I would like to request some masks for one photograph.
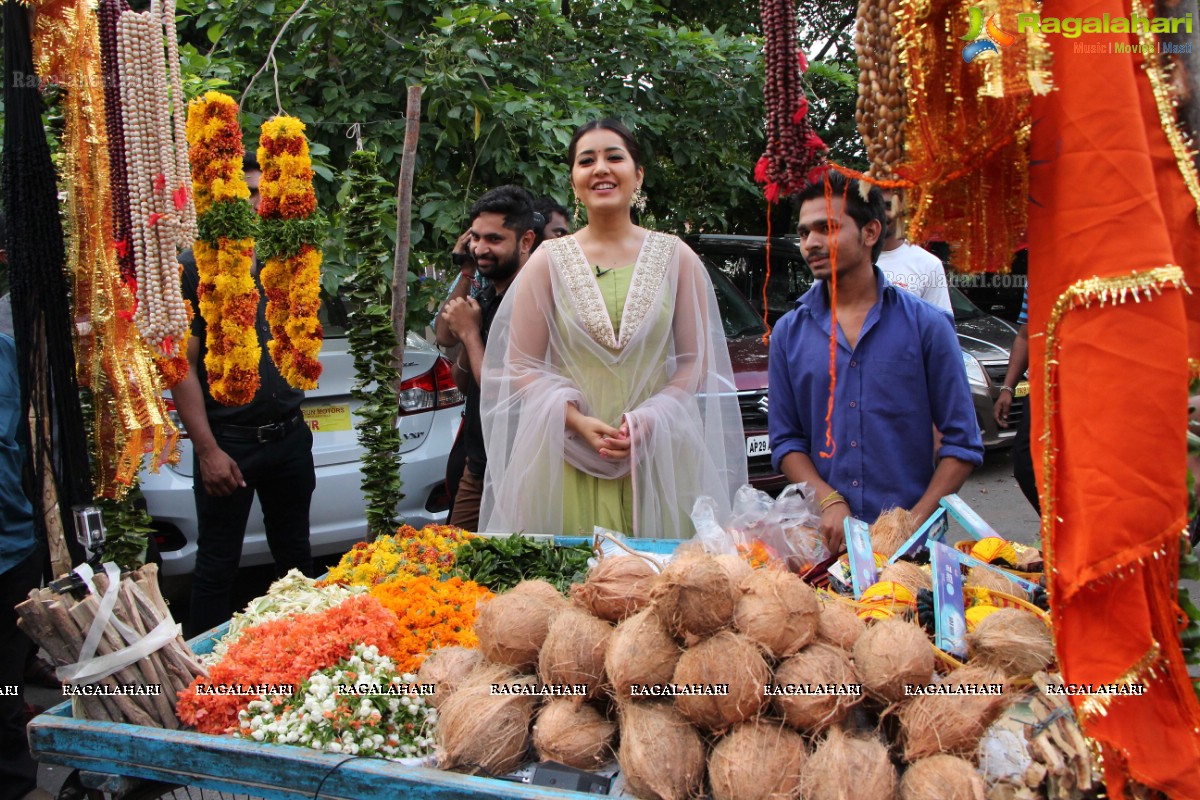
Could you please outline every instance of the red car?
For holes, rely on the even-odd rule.
[[[772,469],[767,426],[768,382],[768,348],[763,339],[766,328],[760,316],[746,298],[722,271],[712,257],[700,252],[713,284],[728,344],[746,440],[749,480],[754,487],[774,495],[787,485],[786,477]]]

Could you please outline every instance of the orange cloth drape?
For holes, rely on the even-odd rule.
[[[1050,35],[1055,93],[1034,99],[1031,150],[1029,235],[1033,447],[1043,504],[1043,529],[1059,661],[1067,682],[1145,685],[1145,696],[1073,699],[1085,733],[1100,745],[1110,797],[1122,797],[1130,778],[1177,798],[1200,798],[1200,710],[1180,654],[1177,597],[1179,539],[1187,521],[1185,477],[1188,359],[1189,310],[1198,308],[1180,287],[1184,272],[1200,272],[1200,223],[1181,165],[1165,134],[1154,86],[1139,54],[1076,52],[1073,39]],[[1052,8],[1057,17],[1146,16],[1148,9],[1113,0],[1064,0]],[[1139,44],[1138,35],[1104,34],[1104,39]]]

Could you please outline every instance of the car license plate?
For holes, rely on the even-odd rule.
[[[768,435],[758,435],[746,437],[746,452],[748,457],[763,455],[769,455],[771,452]]]
[[[333,404],[330,405],[306,406],[302,408],[304,418],[313,432],[317,433],[352,430],[352,424],[349,404]]]
[[[1030,390],[1030,384],[1026,379],[1018,383],[1015,389],[1014,394],[1015,398],[1021,398],[1027,396]]]

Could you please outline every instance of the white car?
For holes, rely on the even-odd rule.
[[[316,484],[309,515],[313,556],[343,552],[366,537],[365,503],[361,490],[360,458],[363,454],[354,426],[356,402],[349,396],[355,374],[344,331],[328,324],[320,359],[324,367],[318,390],[308,391],[302,409],[313,431]],[[398,508],[398,519],[416,527],[446,521],[449,498],[444,485],[448,455],[462,422],[463,394],[452,384],[450,362],[425,340],[411,332],[407,335],[402,376],[400,429],[402,434],[400,475],[405,496]],[[189,440],[182,438],[180,462],[175,467],[163,466],[156,475],[145,468],[140,476],[147,509],[154,521],[155,535],[163,559],[163,575],[181,575],[193,572],[198,535],[193,492],[193,455]],[[250,514],[241,556],[241,567],[272,562],[262,523],[262,513],[256,498]]]

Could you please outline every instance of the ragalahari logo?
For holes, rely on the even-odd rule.
[[[979,56],[986,52],[999,52],[999,48],[1006,47],[1014,43],[1017,37],[1001,28],[998,22],[998,14],[993,14],[984,23],[984,13],[982,8],[976,6],[969,9],[969,32],[960,39],[970,42],[963,48],[963,57],[965,62],[969,63]]]

